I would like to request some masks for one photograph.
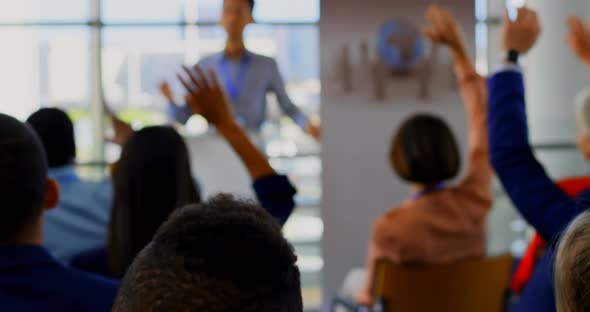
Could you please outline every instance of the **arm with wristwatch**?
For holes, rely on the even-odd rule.
[[[489,99],[488,125],[490,138],[491,162],[506,191],[521,214],[539,233],[547,241],[556,241],[562,231],[583,209],[577,202],[566,195],[547,174],[544,168],[535,157],[529,139],[526,109],[525,88],[522,70],[518,61],[519,57],[526,53],[534,46],[540,33],[540,26],[536,12],[526,8],[521,8],[518,13],[518,17],[514,22],[506,17],[503,32],[503,46],[507,52],[503,61],[498,67],[494,75],[488,81]]]

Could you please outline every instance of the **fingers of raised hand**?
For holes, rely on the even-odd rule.
[[[570,30],[570,35],[572,35],[578,38],[583,38],[583,37],[588,35],[588,30],[585,24],[582,20],[577,17],[573,16],[572,16],[568,18],[568,23]]]
[[[192,73],[192,78],[197,80],[198,86],[198,87],[202,89],[205,88],[210,88],[211,86],[207,77],[207,76],[204,71],[201,67],[197,65],[197,66],[194,67],[194,71]]]
[[[516,20],[515,23],[520,25],[529,27],[534,29],[538,29],[540,28],[538,15],[536,11],[533,10],[526,7],[522,7],[518,9],[518,15]]]
[[[190,82],[194,88],[194,90],[200,90],[207,86],[206,85],[201,78],[200,73],[191,70],[187,67],[183,65],[183,69],[185,73],[188,77]]]
[[[195,86],[193,86],[191,82],[180,73],[177,73],[176,75],[179,80],[189,94],[196,94],[197,90]]]

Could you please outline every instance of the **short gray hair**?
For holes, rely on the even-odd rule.
[[[590,279],[590,212],[585,212],[574,220],[563,235],[557,251],[555,266],[555,284],[557,312],[581,312],[590,310],[590,285],[588,282]]]

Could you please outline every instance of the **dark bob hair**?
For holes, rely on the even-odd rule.
[[[390,152],[390,161],[393,168],[400,177],[407,182],[431,185],[454,178],[459,172],[461,164],[461,158],[457,142],[449,127],[441,118],[428,114],[417,114],[404,122],[394,137]]]

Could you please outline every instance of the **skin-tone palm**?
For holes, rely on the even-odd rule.
[[[451,13],[444,8],[437,5],[431,5],[426,13],[426,18],[429,24],[424,30],[424,34],[431,39],[435,43],[448,46],[452,52],[455,65],[459,75],[460,80],[475,76],[476,72],[466,47],[464,36],[462,31],[458,23]]]
[[[533,10],[526,7],[523,7],[518,10],[518,16],[514,22],[509,17],[508,12],[505,12],[503,28],[503,48],[506,50],[514,50],[519,52],[522,54],[526,54],[536,43],[541,31],[541,27],[537,13]]]
[[[211,123],[216,126],[219,132],[231,146],[238,155],[246,167],[252,179],[256,180],[266,176],[276,174],[264,155],[252,142],[244,130],[240,127],[236,121],[228,99],[218,81],[214,71],[210,71],[208,77],[200,67],[196,66],[192,71],[184,66],[184,73],[177,76],[190,95],[191,101],[187,103],[193,112],[200,114]]]
[[[463,34],[458,24],[452,15],[445,9],[437,5],[431,5],[426,12],[426,17],[430,25],[423,30],[424,34],[434,42],[449,46],[453,52],[455,59],[468,60],[469,58]]]
[[[201,115],[218,128],[227,126],[235,123],[234,115],[231,106],[223,90],[218,81],[215,71],[209,71],[210,79],[200,67],[195,65],[194,72],[185,67],[183,67],[185,73],[188,78],[178,75],[178,77],[188,92],[188,96],[186,98],[190,100],[187,104],[192,111]]]
[[[586,22],[579,18],[574,16],[570,16],[568,20],[569,31],[567,39],[570,47],[574,54],[581,60],[590,68],[590,23]]]

